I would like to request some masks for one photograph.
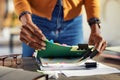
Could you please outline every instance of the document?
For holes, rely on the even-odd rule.
[[[65,70],[61,71],[64,75],[68,77],[75,76],[87,76],[100,75],[107,74],[116,73],[120,73],[120,70],[117,69],[112,67],[107,66],[98,62],[96,63],[98,64],[97,68],[92,69],[88,69],[84,70],[86,69],[81,70],[83,69],[79,70]]]
[[[49,60],[51,59],[46,59],[42,58],[42,63],[46,63],[46,64],[45,64],[40,68],[44,71],[47,71],[52,72],[57,71],[57,73],[61,73],[68,77],[75,76],[85,76],[100,75],[107,74],[116,73],[120,73],[120,70],[117,69],[112,67],[107,66],[98,62],[97,63],[97,67],[95,68],[85,68],[85,62],[96,62],[94,60],[90,59],[81,63],[76,63],[78,62],[74,63],[73,62],[77,60],[75,59],[74,59],[70,61],[66,60],[65,62],[65,59],[63,59],[59,60],[61,59],[54,60],[56,59],[53,59]],[[47,63],[45,62],[49,62]],[[66,63],[67,62],[69,63]]]
[[[114,51],[119,52],[120,52],[120,46],[114,46],[112,47],[107,47],[106,50]]]

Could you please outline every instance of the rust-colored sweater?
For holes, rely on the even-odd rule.
[[[100,14],[99,15],[100,11],[99,13],[100,9],[99,11],[99,0],[62,0],[64,16],[64,20],[69,20],[74,18],[78,16],[82,13],[82,7],[84,4],[86,11],[87,15],[87,19],[94,18],[92,17],[99,18]],[[50,20],[52,15],[52,13],[57,2],[57,0],[14,0],[15,10],[18,15],[20,15],[22,12],[27,11],[31,13],[35,14],[39,16],[44,17]]]

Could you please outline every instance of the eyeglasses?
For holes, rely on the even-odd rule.
[[[18,65],[17,59],[18,61],[17,57],[18,59],[18,56],[22,55],[20,54],[10,54],[8,55],[0,55],[0,61],[2,61],[2,66],[6,65],[5,64],[5,60],[8,58],[12,57],[14,62],[15,62],[16,65]]]

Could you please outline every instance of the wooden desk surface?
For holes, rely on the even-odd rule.
[[[78,77],[67,77],[61,74],[60,74],[58,79],[56,80],[120,80],[120,74],[118,73],[114,74],[110,74],[102,75],[88,76],[84,76],[80,77],[82,76]],[[26,70],[35,71],[36,71],[37,68],[38,70],[38,66],[36,64],[35,60],[32,58],[23,58],[23,63],[21,67],[22,68]],[[110,66],[120,69],[120,62],[116,60],[104,59],[104,58],[100,56],[93,59],[104,64]],[[51,80],[55,80],[53,79],[48,79]]]

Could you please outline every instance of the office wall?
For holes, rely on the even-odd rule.
[[[109,45],[120,45],[120,0],[99,0],[101,1],[100,6],[101,4],[101,23],[102,21],[101,26],[101,31],[103,36],[107,41]],[[86,21],[86,16],[84,13],[84,30],[85,42],[87,42],[89,37],[90,29]]]

